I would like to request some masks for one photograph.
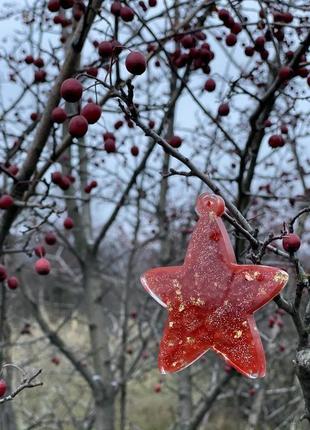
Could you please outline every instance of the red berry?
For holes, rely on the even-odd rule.
[[[229,33],[231,34],[228,34],[225,41],[226,41],[226,45],[230,47],[230,46],[234,46],[237,42],[237,38],[235,34],[233,33]]]
[[[28,64],[32,64],[34,60],[33,56],[31,55],[27,55],[25,58],[25,63]]]
[[[7,273],[6,268],[2,265],[0,265],[0,282],[3,282],[7,277]]]
[[[221,116],[227,116],[230,112],[230,108],[228,103],[223,103],[219,106],[218,110],[218,114]]]
[[[98,49],[99,55],[104,58],[108,58],[108,57],[112,56],[113,50],[113,43],[108,41],[104,41],[99,44]]]
[[[175,148],[179,148],[180,147],[182,143],[182,138],[177,135],[175,135],[171,137],[168,142],[171,146]]]
[[[38,113],[34,112],[32,113],[31,113],[30,117],[32,121],[37,121],[39,116]]]
[[[58,171],[52,173],[51,178],[52,182],[58,185],[61,183],[62,177],[62,173]]]
[[[247,46],[244,51],[246,56],[251,57],[254,55],[254,47],[250,46]]]
[[[46,244],[47,244],[51,246],[55,244],[57,241],[56,235],[52,232],[48,232],[45,236],[45,239],[44,237]]]
[[[190,34],[183,36],[181,40],[181,43],[184,48],[189,49],[195,46],[196,42],[195,38],[191,35]]]
[[[111,139],[115,141],[115,135],[113,133],[109,132],[105,132],[103,135],[103,136],[104,141],[108,141],[106,140]]]
[[[50,262],[45,258],[41,257],[35,264],[35,268],[36,272],[40,275],[47,275],[50,273],[51,267]]]
[[[210,78],[211,79],[208,79],[205,83],[205,87],[204,85],[205,90],[209,92],[213,92],[215,90],[216,86],[216,84],[214,80]]]
[[[293,20],[293,15],[289,12],[286,12],[282,13],[282,20],[286,23],[291,23]]]
[[[273,135],[269,137],[268,144],[273,148],[281,147],[284,146],[285,142],[282,136],[280,135]]]
[[[139,152],[139,148],[135,145],[131,147],[131,154],[134,156],[138,156]]]
[[[93,124],[97,122],[100,118],[102,111],[101,107],[97,104],[93,103],[87,103],[83,108],[81,112],[81,115],[85,117],[89,124]]]
[[[64,223],[63,224],[65,229],[69,229],[68,230],[73,228],[74,227],[74,223],[71,217],[67,217],[64,221]]]
[[[84,192],[86,193],[90,193],[92,189],[92,186],[91,188],[90,184],[86,185],[84,188]]]
[[[77,115],[71,119],[69,123],[69,132],[71,136],[79,138],[84,136],[87,132],[88,128],[88,123],[85,117],[81,115]]]
[[[236,23],[236,22],[232,25],[231,29],[232,33],[237,34],[239,34],[242,30],[242,25],[240,23]]]
[[[51,12],[57,12],[59,10],[60,6],[60,1],[58,0],[49,0],[49,1],[47,5],[48,10]]]
[[[87,67],[89,68],[85,68],[87,69],[85,70],[88,75],[95,77],[97,77],[98,73],[98,68],[96,67]]]
[[[116,152],[116,147],[115,140],[114,140],[110,138],[106,140],[105,139],[104,147],[107,153],[112,153]]]
[[[292,68],[287,66],[282,66],[284,67],[281,67],[278,73],[279,78],[281,81],[285,81],[291,79],[293,76],[293,70]]]
[[[19,284],[19,283],[18,279],[14,276],[12,276],[8,278],[7,281],[8,288],[15,290],[14,289],[18,288]]]
[[[69,189],[69,188],[71,184],[71,182],[69,178],[65,176],[62,176],[60,182],[58,183],[59,187],[63,190],[65,190]]]
[[[14,165],[11,165],[8,169],[9,172],[14,176],[18,173],[19,169],[18,166]]]
[[[157,0],[149,0],[148,3],[150,7],[155,7],[157,4]]]
[[[40,258],[45,256],[46,255],[46,251],[44,247],[45,246],[39,245],[34,248],[35,255]]]
[[[74,0],[60,0],[60,4],[62,8],[67,9],[72,8],[74,4]]]
[[[145,58],[140,52],[136,51],[135,52],[131,52],[127,57],[125,63],[127,70],[131,73],[135,75],[140,75],[144,73],[146,69],[146,62]]]
[[[4,194],[0,199],[0,209],[7,209],[11,207],[14,203],[14,201],[12,197],[10,195]]]
[[[90,184],[91,189],[92,188],[96,188],[98,185],[97,181],[96,180],[92,180]]]
[[[44,67],[44,61],[43,59],[39,57],[40,58],[35,59],[33,63],[36,67],[40,68]]]
[[[282,126],[281,124],[281,133],[286,134],[288,134],[288,129],[287,125],[283,124]]]
[[[157,393],[161,392],[161,384],[157,383],[159,384],[155,384],[154,387],[154,391]]]
[[[116,130],[122,127],[123,125],[123,121],[121,120],[119,120],[115,122],[114,127]]]
[[[153,120],[149,120],[148,125],[150,129],[153,129],[155,126],[155,121]]]
[[[45,82],[46,76],[46,72],[43,70],[36,70],[34,76],[34,81],[37,83],[41,82]]]
[[[110,8],[112,14],[116,16],[119,16],[120,15],[122,6],[120,1],[114,1],[111,6],[111,10]]]
[[[282,240],[282,245],[284,249],[288,252],[295,252],[300,248],[301,242],[301,241],[298,235],[296,234],[291,233],[286,235],[285,235]]]
[[[64,109],[60,107],[57,107],[53,109],[51,116],[52,121],[59,124],[65,122],[66,118],[67,120],[67,115]]]
[[[255,46],[255,48],[258,52],[259,51],[264,49],[264,46],[266,42],[266,40],[264,36],[260,36],[256,38],[254,42]]]
[[[61,95],[66,101],[71,102],[76,102],[80,100],[82,96],[83,91],[83,87],[81,83],[77,79],[71,78],[69,78],[64,81],[61,86],[60,93]]]
[[[220,20],[221,19],[224,23],[224,21],[228,21],[230,17],[230,14],[228,10],[224,9],[220,9],[218,12],[218,16]]]
[[[134,18],[134,13],[132,9],[128,6],[123,6],[120,11],[120,15],[123,20],[123,21],[128,22],[132,21]]]
[[[60,358],[56,356],[54,356],[53,358],[52,356],[51,362],[56,365],[59,365],[60,363]]]
[[[2,378],[0,381],[0,397],[4,396],[5,392],[6,394],[7,388],[7,384]]]

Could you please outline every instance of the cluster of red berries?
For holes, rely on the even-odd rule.
[[[51,179],[53,183],[57,185],[63,190],[68,190],[72,183],[74,183],[75,179],[72,175],[63,175],[60,171],[56,171],[51,174]]]
[[[235,45],[237,42],[237,36],[242,30],[242,25],[234,20],[234,18],[230,15],[229,11],[223,8],[218,11],[218,15],[219,19],[223,22],[224,26],[230,30],[230,32],[226,37],[225,41],[227,46],[231,47]]]
[[[34,82],[36,83],[45,82],[46,76],[46,72],[44,69],[44,64],[45,66],[44,60],[40,57],[35,59],[32,55],[27,55],[24,60],[26,64],[30,65],[32,64],[38,68],[38,70],[35,70],[34,75]]]
[[[6,266],[0,265],[0,282],[2,282],[6,281],[7,287],[10,289],[14,290],[18,288],[19,286],[19,281],[17,277],[13,276],[8,277],[7,271],[5,267]]]
[[[83,0],[49,0],[47,7],[49,11],[54,13],[59,11],[60,8],[67,9],[72,9],[72,15],[75,20],[79,21],[84,14],[86,10],[85,4],[84,4]],[[72,24],[72,22],[70,19],[66,18],[61,14],[54,17],[54,23],[62,25],[62,28]]]
[[[115,16],[121,17],[124,21],[129,20],[130,22],[133,18],[131,19],[127,19],[131,16],[131,12],[126,11],[122,10],[127,6],[123,6],[119,0],[116,0],[112,2],[112,3],[110,11]],[[146,12],[148,8],[144,1],[139,0],[141,1],[137,2],[144,12]],[[151,7],[155,7],[157,4],[157,0],[148,0],[148,6]]]
[[[68,129],[72,137],[81,138],[87,133],[89,124],[94,124],[100,119],[102,112],[102,108],[97,104],[92,102],[88,102],[82,109],[80,114],[75,116],[70,120]],[[79,80],[73,78],[69,78],[64,81],[61,86],[60,92],[62,97],[68,102],[73,103],[80,101],[83,93],[83,87]],[[54,122],[61,123],[65,121],[67,117],[67,115],[63,108],[57,107],[52,112],[52,119]]]
[[[125,61],[125,65],[128,71],[134,75],[140,75],[144,73],[146,69],[146,60],[143,54],[137,51],[133,51],[128,54]],[[123,47],[115,40],[109,41],[104,41],[98,44],[98,53],[102,59],[107,60],[110,58],[116,58],[122,51]]]
[[[181,47],[186,51],[184,52],[181,48],[177,48],[170,56],[171,63],[177,68],[182,68],[187,65],[191,65],[194,70],[202,69],[201,70],[208,75],[211,71],[210,64],[213,59],[215,55],[211,48],[209,43],[205,42],[206,38],[205,33],[201,32],[195,32],[191,34],[179,35],[174,38],[181,43]],[[148,50],[151,51],[155,51],[156,47],[152,45],[149,45]]]

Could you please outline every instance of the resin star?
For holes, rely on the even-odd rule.
[[[255,312],[279,294],[288,281],[288,274],[284,271],[274,267],[255,265],[237,265],[232,246],[224,224],[221,219],[225,209],[224,203],[221,197],[215,195],[203,194],[198,199],[196,208],[199,218],[188,247],[184,263],[180,266],[155,268],[145,272],[141,278],[143,286],[160,304],[168,309],[168,317],[160,346],[159,359],[159,367],[162,373],[180,371],[194,362],[207,351],[211,349],[222,355],[229,364],[244,375],[254,378],[264,376],[266,368],[264,351],[253,315]]]

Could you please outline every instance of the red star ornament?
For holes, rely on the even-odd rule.
[[[168,309],[168,317],[161,342],[158,362],[161,373],[180,371],[194,362],[210,349],[222,355],[228,364],[244,375],[253,378],[264,376],[266,369],[265,356],[262,344],[253,315],[259,309],[279,294],[288,281],[288,274],[284,271],[273,267],[257,265],[238,265],[227,231],[221,218],[225,210],[225,204],[221,197],[204,193],[198,198],[196,208],[199,219],[191,237],[183,266],[163,267],[148,270],[141,278],[142,284],[155,300]]]

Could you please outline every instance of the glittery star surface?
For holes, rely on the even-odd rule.
[[[264,376],[266,367],[264,351],[253,315],[259,309],[275,297],[288,282],[288,274],[284,271],[274,267],[255,265],[237,265],[232,245],[222,219],[225,208],[222,198],[216,195],[202,194],[197,201],[196,209],[199,219],[191,237],[183,266],[163,267],[147,270],[140,279],[146,290],[163,306],[168,309],[168,317],[161,342],[158,363],[162,373],[180,371],[194,362],[210,348],[223,356],[227,363],[246,376],[254,378]]]

